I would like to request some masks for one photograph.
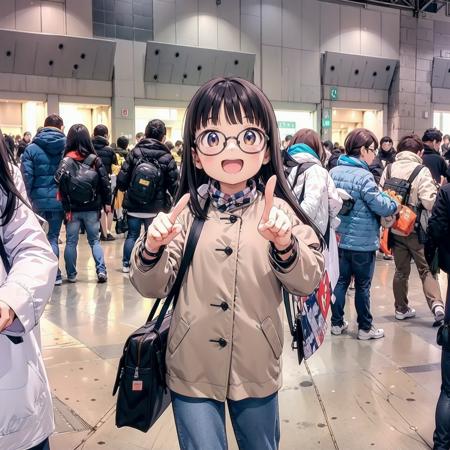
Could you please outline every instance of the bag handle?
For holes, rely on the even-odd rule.
[[[425,166],[421,165],[419,165],[415,167],[415,168],[408,179],[409,186],[408,191],[405,197],[405,204],[406,206],[409,202],[409,199],[411,194],[412,186],[413,181],[414,181],[421,171]]]

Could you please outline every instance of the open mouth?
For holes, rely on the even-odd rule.
[[[235,159],[237,160],[226,160],[222,161],[222,167],[223,169],[226,173],[235,174],[240,172],[243,166],[243,160],[239,159]]]

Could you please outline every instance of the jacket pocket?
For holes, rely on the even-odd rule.
[[[282,345],[280,339],[276,330],[270,317],[267,317],[261,324],[261,328],[265,337],[269,344],[276,358],[279,359],[281,355],[282,351]]]
[[[8,383],[2,384],[0,379],[0,397],[3,405],[7,405],[0,409],[0,436],[6,436],[20,431],[27,422],[28,417],[38,414],[39,408],[39,399],[44,389],[45,383],[37,368],[33,367],[31,363],[27,363],[22,369],[22,373],[18,378],[21,382]]]
[[[180,318],[179,322],[178,322],[169,342],[168,347],[169,353],[172,354],[176,351],[185,337],[189,330],[190,326],[187,322]]]

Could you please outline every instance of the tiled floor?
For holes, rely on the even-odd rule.
[[[377,324],[386,330],[386,338],[375,342],[356,341],[356,328],[352,294],[348,301],[348,317],[351,322],[349,333],[341,337],[327,336],[326,342],[316,355],[300,367],[289,345],[284,348],[284,386],[280,394],[282,450],[338,449],[347,450],[379,449],[386,450],[415,450],[431,448],[434,425],[434,412],[440,385],[440,350],[435,344],[436,329],[432,328],[432,318],[424,300],[419,278],[415,270],[410,284],[411,300],[418,313],[416,319],[399,323],[393,317],[392,274],[393,262],[378,261],[372,292],[372,310]],[[110,280],[102,286],[96,283],[94,264],[86,243],[83,238],[79,261],[79,281],[56,288],[41,324],[45,361],[54,395],[57,430],[51,441],[54,450],[84,449],[139,450],[177,450],[178,446],[170,408],[147,434],[130,429],[117,429],[114,424],[115,400],[111,394],[117,364],[126,337],[144,322],[152,302],[138,295],[120,269],[122,239],[104,244]],[[237,448],[228,423],[231,450]]]

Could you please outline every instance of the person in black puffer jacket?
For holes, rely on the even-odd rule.
[[[442,347],[441,366],[442,380],[441,391],[436,410],[436,427],[433,438],[434,440],[434,449],[438,450],[442,450],[450,448],[450,332],[450,244],[448,239],[450,228],[450,184],[446,184],[439,191],[428,225],[428,230],[429,239],[426,245],[427,262],[433,267],[433,260],[436,249],[438,253],[438,267],[447,273],[448,281],[444,322],[438,333],[438,342]]]
[[[68,131],[64,157],[55,175],[55,180],[59,186],[59,193],[66,216],[65,220],[66,226],[66,244],[64,255],[68,281],[74,283],[77,277],[76,263],[77,259],[77,250],[80,228],[83,223],[85,227],[88,241],[91,248],[96,267],[98,282],[103,284],[107,279],[107,275],[103,251],[99,242],[100,220],[100,211],[104,210],[107,214],[111,212],[111,195],[110,180],[101,160],[96,154],[91,142],[88,129],[83,125],[77,124],[72,126]],[[77,202],[75,198],[70,198],[71,186],[71,174],[76,163],[83,163],[90,156],[89,166],[97,172],[96,181],[90,183],[93,195],[90,201]],[[87,184],[86,178],[82,183]]]
[[[109,145],[108,137],[109,131],[105,125],[97,125],[94,129],[92,143],[97,154],[100,158],[110,178],[112,174],[112,165],[118,165],[117,155]],[[113,218],[112,212],[108,214],[103,211],[101,221],[101,241],[111,241],[115,240],[111,233]]]
[[[178,171],[176,163],[171,153],[163,143],[165,139],[166,131],[165,123],[160,120],[156,119],[149,122],[145,131],[145,138],[137,143],[136,147],[129,152],[117,178],[117,186],[119,190],[126,191],[123,207],[127,212],[129,230],[124,244],[123,257],[123,272],[128,273],[131,254],[134,245],[139,235],[143,224],[146,231],[154,217],[160,212],[168,212],[172,205],[172,198],[178,189]],[[139,161],[151,162],[151,160],[156,160],[161,170],[161,175],[157,181],[156,190],[152,201],[144,204],[133,196],[130,186],[132,182],[134,172],[139,165]]]
[[[373,175],[377,184],[379,184],[382,175],[384,170],[388,164],[392,164],[395,160],[396,154],[396,150],[393,146],[393,140],[388,136],[384,136],[380,142],[380,148],[378,153],[373,162],[369,167],[370,171]]]
[[[446,179],[450,182],[450,172],[444,159],[439,152],[442,139],[442,135],[441,131],[435,128],[425,130],[422,140],[424,145],[424,152],[422,157],[424,166],[428,167],[435,181],[439,185],[441,185],[442,181]]]

